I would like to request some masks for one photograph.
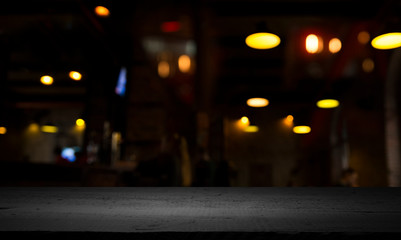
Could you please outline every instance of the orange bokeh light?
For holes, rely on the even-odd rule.
[[[110,11],[105,7],[103,6],[98,6],[95,8],[95,12],[98,16],[103,17],[107,17],[110,15]]]

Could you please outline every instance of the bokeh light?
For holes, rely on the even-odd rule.
[[[269,103],[270,102],[266,99],[264,98],[251,98],[247,100],[247,105],[251,107],[264,107],[268,105]]]
[[[80,127],[84,127],[85,125],[85,121],[84,120],[80,118],[81,119],[77,119],[76,122],[76,126]]]
[[[367,58],[363,60],[362,64],[362,68],[364,72],[369,73],[373,71],[375,67],[374,61],[370,58]]]
[[[323,40],[318,36],[314,34],[309,34],[306,38],[305,43],[305,47],[307,52],[311,54],[320,53],[323,49]]]
[[[385,50],[388,49],[392,49],[396,48],[401,47],[401,32],[391,32],[393,33],[389,33],[378,36],[377,37],[373,39],[371,43],[373,47],[377,49],[381,49]]]
[[[366,31],[363,31],[359,32],[359,33],[357,37],[359,43],[363,44],[367,44],[369,42],[370,38],[370,34]]]
[[[53,83],[53,78],[51,76],[45,75],[46,76],[42,76],[40,79],[41,83],[45,85],[52,85]]]
[[[181,55],[178,60],[178,66],[180,71],[184,73],[186,73],[190,71],[191,65],[191,58],[187,55]]]
[[[159,76],[163,78],[167,78],[170,74],[170,66],[168,62],[166,61],[160,61],[158,65],[158,72]]]
[[[0,129],[0,134],[6,134],[7,130],[7,128],[3,126],[1,126]]]
[[[296,126],[293,128],[293,132],[297,134],[307,134],[311,132],[311,128],[309,126],[301,125],[300,126]]]
[[[258,126],[250,125],[251,126],[247,126],[244,130],[246,132],[252,133],[257,132],[259,131],[259,127]]]
[[[332,38],[329,42],[329,51],[334,54],[335,53],[339,52],[341,50],[342,46],[341,40],[337,38]]]
[[[339,104],[340,104],[338,100],[334,99],[322,99],[317,102],[317,106],[320,108],[327,109],[331,108],[335,108],[339,106]]]
[[[108,17],[110,14],[109,8],[108,10],[106,7],[102,6],[98,6],[96,7],[95,8],[95,12],[98,16],[103,17]]]
[[[281,41],[279,37],[276,35],[271,33],[261,32],[259,33],[255,33],[248,36],[245,41],[247,45],[248,46],[255,49],[270,49],[275,47],[279,45]]]
[[[69,76],[70,78],[76,81],[77,81],[81,80],[82,76],[79,72],[75,71],[70,71]]]

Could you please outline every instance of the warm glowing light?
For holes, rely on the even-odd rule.
[[[82,76],[79,72],[75,71],[70,71],[69,76],[70,78],[76,81],[77,81],[81,80]]]
[[[297,134],[306,134],[311,132],[311,128],[308,126],[300,125],[302,126],[296,126],[293,128],[293,132]]]
[[[366,71],[364,72],[369,73],[373,71],[375,66],[373,65],[375,65],[373,60],[369,58],[365,58],[367,59],[364,59],[362,63],[362,67],[363,71]]]
[[[251,126],[247,126],[244,130],[246,132],[258,132],[259,131],[259,127],[258,126],[250,125]]]
[[[28,126],[27,131],[31,133],[35,133],[39,132],[39,125],[36,123],[32,123]]]
[[[370,39],[370,35],[369,33],[365,31],[362,31],[358,34],[357,38],[359,42],[359,43],[363,44],[367,44],[368,43]]]
[[[318,36],[314,34],[309,34],[306,38],[305,44],[306,50],[309,53],[313,54],[321,52],[323,49],[323,43],[322,39]]]
[[[374,48],[379,49],[391,49],[401,47],[401,32],[391,32],[393,33],[389,33],[378,36],[377,37],[373,39],[371,43]]]
[[[270,49],[275,47],[279,45],[281,40],[280,39],[277,35],[271,33],[261,32],[259,33],[255,33],[248,36],[245,41],[248,46],[255,49]]]
[[[269,103],[270,102],[266,99],[264,98],[251,98],[247,100],[247,105],[251,107],[264,107],[268,105]]]
[[[243,123],[242,124],[246,125],[249,124],[249,120],[248,117],[245,116],[243,117],[239,120]]]
[[[42,76],[40,79],[41,83],[45,85],[51,85],[53,82],[53,78],[51,76],[45,75],[46,76]]]
[[[166,22],[163,22],[161,25],[161,29],[162,31],[167,33],[168,32],[176,32],[180,30],[181,26],[180,22],[176,21],[170,21]]]
[[[2,126],[1,128],[0,126],[0,134],[3,134],[1,135],[6,134],[7,130],[7,128]]]
[[[50,125],[44,125],[41,127],[41,131],[47,133],[57,133],[58,131],[58,127]]]
[[[95,8],[95,12],[98,16],[103,17],[107,17],[110,15],[110,11],[105,7],[103,6],[98,6]]]
[[[238,128],[243,130],[250,125],[250,121],[249,121],[248,117],[244,116],[243,117],[236,121],[236,124]]]
[[[85,121],[82,119],[77,119],[76,122],[76,126],[80,127],[84,127],[85,125]]]
[[[339,101],[334,99],[322,99],[324,100],[320,100],[317,102],[317,106],[320,108],[328,109],[329,108],[335,108],[339,106]]]
[[[342,46],[341,40],[337,38],[332,38],[329,42],[329,51],[334,54],[335,53],[339,52],[341,50]]]
[[[191,60],[189,56],[187,55],[181,55],[178,60],[178,66],[180,71],[184,73],[186,73],[190,71],[191,64]]]
[[[169,76],[170,72],[170,66],[168,62],[166,61],[160,61],[158,65],[158,72],[159,76],[163,78],[167,78]]]
[[[289,126],[287,127],[292,127],[293,125],[294,117],[292,115],[288,115],[285,119],[284,117],[284,125]]]

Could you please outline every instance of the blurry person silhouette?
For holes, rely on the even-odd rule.
[[[352,168],[347,168],[342,171],[340,180],[339,181],[336,185],[336,186],[343,187],[359,187],[358,180],[358,173]]]

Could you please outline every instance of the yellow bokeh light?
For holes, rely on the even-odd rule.
[[[170,66],[168,62],[166,61],[160,61],[158,65],[158,72],[159,76],[163,78],[167,78],[170,74]]]
[[[236,121],[236,125],[239,129],[243,130],[250,125],[250,121],[249,121],[248,117],[244,116],[242,117],[238,120]]]
[[[372,46],[377,49],[381,49],[385,50],[386,49],[392,49],[396,48],[401,47],[401,32],[391,32],[393,33],[389,33],[378,36],[371,41]]]
[[[259,131],[259,127],[257,126],[251,125],[244,128],[245,133],[246,132],[258,132]]]
[[[293,132],[297,134],[306,134],[311,132],[311,128],[308,126],[300,125],[302,126],[296,126],[293,128]]]
[[[69,77],[74,80],[77,81],[81,80],[82,76],[79,72],[75,71],[70,71],[69,73]]]
[[[45,75],[46,76],[42,76],[40,79],[41,83],[45,85],[49,85],[53,84],[53,78],[51,76]]]
[[[103,17],[108,17],[110,14],[110,12],[107,8],[103,6],[99,6],[95,7],[95,12],[98,16]]]
[[[249,120],[248,117],[245,116],[240,119],[240,120],[244,125],[249,124]]]
[[[307,52],[313,54],[321,52],[323,49],[323,43],[322,39],[318,36],[314,34],[309,34],[306,38],[305,43],[305,47]]]
[[[370,39],[370,35],[369,33],[365,31],[361,31],[358,35],[357,38],[359,43],[363,44],[367,44],[368,43]]]
[[[256,49],[270,49],[275,47],[279,45],[281,41],[279,37],[276,35],[271,33],[261,32],[259,33],[255,33],[248,36],[245,40],[246,44],[250,47]]]
[[[374,61],[372,59],[368,58],[367,58],[363,60],[362,64],[362,68],[364,72],[369,73],[373,71],[375,66]]]
[[[80,127],[84,127],[85,125],[85,121],[82,119],[77,119],[76,122],[76,126]]]
[[[320,108],[328,109],[329,108],[335,108],[339,106],[339,101],[334,99],[322,99],[324,100],[320,100],[317,102],[317,106]]]
[[[58,131],[58,127],[50,125],[44,125],[41,127],[41,131],[47,133],[57,133]]]
[[[178,66],[180,71],[184,73],[186,73],[190,71],[191,65],[191,58],[187,55],[181,55],[178,60]]]
[[[270,102],[266,99],[264,98],[251,98],[247,100],[247,105],[251,107],[264,107],[268,105],[269,103]]]
[[[337,38],[332,38],[329,42],[329,51],[334,54],[335,53],[339,52],[341,50],[342,46],[341,40]]]
[[[0,134],[3,134],[1,135],[6,134],[7,130],[7,128],[2,126],[1,128],[0,126]]]

